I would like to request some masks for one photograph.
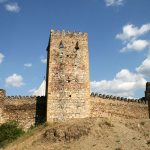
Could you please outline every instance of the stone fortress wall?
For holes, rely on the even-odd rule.
[[[88,52],[88,37],[87,33],[65,32],[55,31],[51,31],[49,43],[47,50],[48,54],[47,73],[46,92],[46,96],[39,97],[37,96],[6,96],[6,91],[0,88],[0,124],[7,122],[11,120],[16,120],[25,129],[29,129],[32,125],[36,125],[48,121],[48,122],[59,121],[66,121],[67,119],[74,118],[97,117],[106,117],[108,116],[130,118],[150,118],[150,83],[147,83],[146,86],[145,97],[138,99],[130,99],[108,95],[97,94],[91,93],[90,97],[90,90]]]
[[[131,99],[120,97],[118,97],[110,95],[102,95],[92,94],[91,99],[91,117],[117,117],[130,118],[134,118],[138,119],[143,118],[149,118],[148,109],[148,102],[145,98],[135,99]]]
[[[0,124],[11,120],[15,120],[18,121],[21,126],[25,129],[27,129],[34,125],[42,123],[46,121],[46,97],[44,96],[40,97],[32,96],[1,96],[0,99]],[[94,96],[93,93],[90,97],[90,113],[89,117],[115,117],[130,118],[134,118],[138,119],[143,118],[149,118],[148,103],[148,101],[143,98],[141,99],[129,99],[121,97],[117,97],[110,95],[104,95],[100,96],[96,94]]]
[[[40,97],[32,96],[7,96],[4,94],[0,94],[0,124],[10,121],[14,120],[18,122],[23,128],[27,129],[34,125],[42,123],[46,121],[46,97],[44,96]],[[0,90],[0,93],[3,93],[4,91],[5,90]]]

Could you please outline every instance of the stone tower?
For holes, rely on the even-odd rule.
[[[47,49],[48,53],[47,58],[47,85],[46,89],[47,103],[47,121],[50,122],[59,121],[63,121],[67,120],[71,118],[83,118],[88,117],[90,112],[89,105],[90,91],[89,72],[88,49],[88,34],[86,33],[69,32],[61,31],[63,32],[51,30],[49,44]]]

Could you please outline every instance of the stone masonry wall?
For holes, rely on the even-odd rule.
[[[142,101],[124,101],[120,99],[121,100],[113,99],[106,99],[102,98],[95,96],[97,97],[91,97],[91,117],[115,117],[132,118],[138,118],[136,119],[145,118],[149,119],[148,110],[148,105]]]
[[[64,121],[70,118],[84,118],[89,116],[89,106],[90,90],[89,73],[88,50],[88,37],[87,33],[67,32],[61,31],[63,32],[55,31],[51,30],[50,39],[48,49],[48,57],[47,82],[48,80],[47,87],[47,122],[60,121]]]
[[[37,97],[21,96],[17,96],[13,97],[8,96],[6,97],[0,98],[0,124],[11,120],[15,120],[18,121],[21,126],[25,129],[27,129],[34,125],[42,123],[46,121],[46,97]],[[134,118],[148,118],[148,107],[147,102],[140,100],[135,101],[131,100],[130,101],[120,99],[113,99],[110,97],[109,99],[103,98],[96,96],[95,97],[91,96],[90,98],[91,112],[90,110],[91,113],[89,117],[113,117]]]
[[[0,123],[8,122],[9,121],[14,120],[18,121],[21,126],[26,129],[30,128],[33,125],[41,123],[46,121],[46,98],[44,97],[39,97],[21,96],[8,96],[0,99],[1,104],[0,106],[1,110],[0,115]]]

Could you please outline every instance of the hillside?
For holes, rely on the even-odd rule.
[[[64,150],[68,149],[73,150],[126,150],[150,150],[150,120],[146,119],[132,119],[114,118],[92,118],[75,120],[69,121],[66,123],[58,123],[51,125],[45,127],[37,130],[33,135],[27,137],[23,137],[19,139],[13,143],[8,146],[5,150],[34,150],[32,149],[41,150]]]

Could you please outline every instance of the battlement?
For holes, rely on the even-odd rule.
[[[138,99],[130,98],[123,97],[110,95],[102,94],[100,94],[94,93],[92,91],[91,96],[91,97],[95,97],[105,99],[117,101],[115,100],[119,101],[126,102],[133,102],[137,103],[148,104],[148,102],[145,97],[139,98]]]
[[[86,32],[79,32],[75,31],[73,32],[62,30],[63,31],[57,30],[50,30],[51,37],[53,35],[58,35],[65,36],[69,35],[70,36],[80,36],[85,37],[83,36],[88,36],[88,33]]]
[[[6,91],[4,89],[0,89],[0,98],[5,101],[18,100],[22,101],[23,100],[29,101],[30,99],[32,101],[36,99],[44,99],[47,97],[45,96],[23,96],[19,95],[11,96],[6,96]]]
[[[30,100],[33,101],[35,99],[41,99],[46,97],[44,96],[23,96],[17,95],[15,96],[6,96],[2,98],[5,100],[9,100],[7,101],[16,100],[21,100],[19,101],[23,100],[27,100],[26,101]]]

